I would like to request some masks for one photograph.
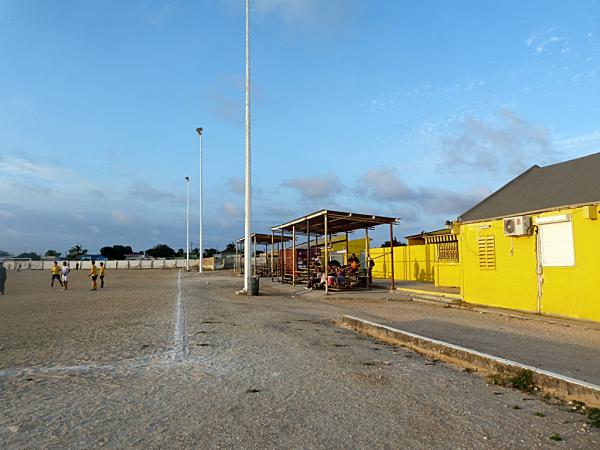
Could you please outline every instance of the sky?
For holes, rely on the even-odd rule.
[[[398,237],[440,228],[530,166],[551,164],[600,151],[600,4],[597,0],[492,1],[302,0],[251,0],[252,154],[252,232],[269,232],[270,227],[321,209],[363,212],[402,218],[395,231]],[[11,252],[60,250],[79,244],[95,253],[104,245],[123,244],[142,251],[160,243],[185,249],[186,176],[191,176],[191,245],[198,243],[199,140],[195,128],[204,128],[204,246],[218,248],[243,236],[245,19],[243,0],[157,0],[153,1],[73,0],[0,0],[0,249]],[[389,238],[384,229],[374,233],[374,246]]]

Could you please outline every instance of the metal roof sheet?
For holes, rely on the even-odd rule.
[[[587,156],[543,167],[535,165],[459,216],[458,221],[469,222],[508,217],[523,214],[533,213],[556,208],[600,202],[600,152]]]

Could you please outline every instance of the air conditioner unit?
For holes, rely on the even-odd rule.
[[[504,232],[505,236],[521,236],[530,235],[532,230],[531,223],[531,217],[527,216],[516,216],[518,217],[506,218],[504,220]]]

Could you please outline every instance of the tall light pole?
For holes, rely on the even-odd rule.
[[[249,12],[249,0],[246,0],[245,4],[246,16],[246,61],[245,108],[245,234],[244,245],[245,243],[244,260],[244,290],[249,294],[249,284],[251,273],[251,160],[250,105],[250,56],[249,35],[250,29]]]
[[[189,217],[190,195],[190,191],[189,186],[190,176],[185,176],[186,184],[186,271],[189,271],[189,252],[190,248],[189,231]]]
[[[200,127],[196,129],[199,136],[200,146],[200,153],[199,174],[200,178],[199,187],[199,245],[198,243],[199,251],[199,265],[198,272],[201,273],[203,272],[203,157],[202,138],[202,134],[203,128]]]

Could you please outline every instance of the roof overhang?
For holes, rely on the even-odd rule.
[[[371,228],[380,225],[389,224],[393,225],[399,222],[399,218],[381,216],[329,210],[321,210],[293,220],[283,224],[272,227],[270,230],[290,233],[294,231],[301,234],[325,234],[325,221],[327,218],[327,230],[328,234],[333,234]]]

